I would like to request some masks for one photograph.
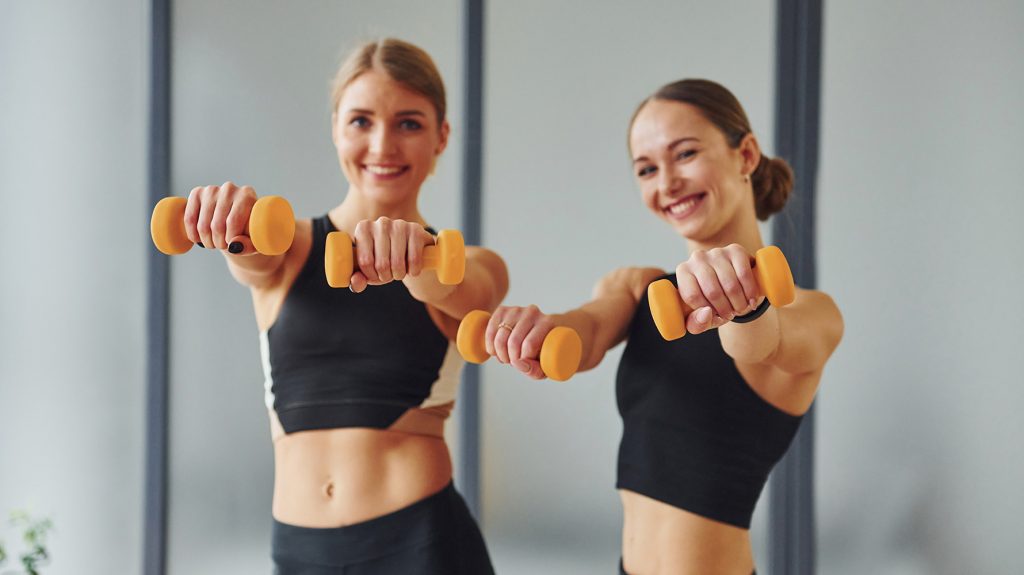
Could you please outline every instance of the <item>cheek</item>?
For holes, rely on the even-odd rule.
[[[640,186],[642,199],[643,203],[648,209],[657,213],[661,211],[657,206],[657,199],[656,186],[648,182],[641,182]]]

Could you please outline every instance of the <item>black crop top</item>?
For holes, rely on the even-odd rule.
[[[447,338],[439,330],[422,302],[415,300],[401,281],[370,287],[358,294],[328,286],[324,269],[325,236],[336,229],[326,215],[312,220],[312,243],[308,258],[293,284],[272,327],[261,334],[267,406],[275,410],[285,432],[344,427],[387,428],[410,408],[442,405],[454,400],[462,361]]]
[[[617,488],[627,489],[708,518],[748,529],[753,511],[770,471],[787,449],[802,419],[775,408],[755,393],[739,373],[733,359],[724,352],[717,329],[667,342],[660,336],[652,319],[646,293],[639,303],[628,333],[628,340],[619,365],[616,384],[617,403],[624,426],[619,452]],[[675,273],[664,276],[676,284]]]

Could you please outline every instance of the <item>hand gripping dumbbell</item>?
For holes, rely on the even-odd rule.
[[[456,285],[462,283],[465,273],[465,246],[462,234],[456,230],[441,230],[437,236],[435,245],[423,247],[423,270],[436,270],[439,283],[446,285]],[[348,287],[350,279],[356,269],[354,258],[354,245],[349,235],[341,231],[328,233],[325,249],[325,271],[328,283],[331,287],[340,288]]]
[[[268,196],[257,199],[250,213],[247,233],[256,251],[264,255],[280,255],[287,251],[293,242],[295,230],[295,220],[293,211],[287,200],[278,196]],[[189,251],[193,245],[185,232],[184,215],[187,199],[180,197],[168,197],[159,201],[153,211],[151,221],[151,235],[154,243],[158,250],[167,255],[178,255]]]
[[[754,270],[759,286],[773,307],[782,307],[791,303],[795,298],[795,289],[794,280],[786,258],[777,246],[768,246],[757,251],[755,255]],[[666,278],[648,285],[648,296],[652,317],[662,337],[667,340],[674,340],[684,336],[686,332],[685,326],[687,317],[693,310],[689,309],[682,300],[676,286]]]
[[[559,326],[552,329],[543,341],[539,359],[541,368],[546,376],[555,381],[565,381],[572,377],[578,369],[582,358],[582,342],[576,331],[566,326]],[[457,349],[465,360],[477,364],[483,363],[490,357],[485,348],[485,333],[491,314],[482,310],[475,310],[465,316],[459,326],[456,341]]]

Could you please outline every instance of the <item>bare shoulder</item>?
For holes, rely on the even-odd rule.
[[[295,237],[289,250],[285,253],[283,262],[276,272],[263,283],[251,286],[251,290],[258,327],[262,330],[268,329],[275,321],[281,307],[292,285],[304,266],[311,252],[312,240],[312,227],[311,220],[296,220],[296,228]]]
[[[610,272],[600,279],[594,288],[592,296],[596,299],[607,296],[628,294],[636,301],[640,301],[648,285],[656,279],[666,274],[663,269],[651,267],[623,267]]]

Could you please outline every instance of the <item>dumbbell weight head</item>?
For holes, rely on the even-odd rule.
[[[295,229],[295,220],[293,211],[288,201],[279,196],[265,196],[257,200],[252,209],[249,221],[249,235],[257,252],[264,255],[273,256],[285,253],[290,247],[294,239]]]
[[[340,231],[328,233],[325,246],[325,271],[328,284],[333,288],[344,288],[349,286],[349,282],[354,270],[354,248],[352,240],[346,232]]]
[[[686,334],[683,304],[676,286],[667,279],[662,279],[652,283],[648,287],[648,297],[651,314],[658,331],[664,339],[669,341],[681,338]]]
[[[582,356],[582,342],[577,332],[571,328],[564,326],[559,326],[552,329],[547,335],[542,345],[540,356],[540,364],[542,370],[549,379],[561,382],[570,379],[578,370]]]
[[[434,258],[427,258],[425,269],[435,268],[438,280],[443,285],[457,285],[463,281],[465,272],[465,243],[462,234],[456,230],[440,230],[436,240],[436,262],[428,261]]]
[[[788,305],[795,300],[795,284],[789,264],[781,250],[776,246],[768,246],[759,250],[755,255],[755,272],[758,278],[759,285],[772,306],[779,308]]]
[[[491,314],[482,310],[474,310],[464,316],[457,331],[456,344],[459,353],[466,361],[477,364],[484,363],[490,357],[485,346],[485,333]]]
[[[186,198],[178,197],[167,197],[160,200],[154,208],[151,218],[151,236],[156,247],[159,251],[167,255],[178,255],[188,252],[193,245],[187,236],[184,225],[184,213],[187,202]]]

